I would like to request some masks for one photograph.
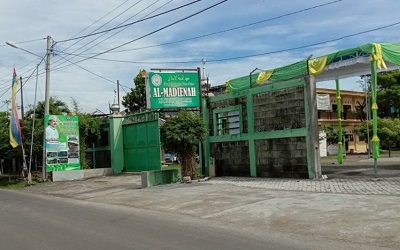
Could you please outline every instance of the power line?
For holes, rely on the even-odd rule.
[[[287,49],[279,50],[268,52],[250,55],[236,57],[221,59],[211,60],[206,61],[208,62],[217,62],[234,60],[246,58],[253,57],[261,56],[271,54],[284,52],[301,49],[311,47],[328,43],[345,39],[346,38],[352,37],[371,32],[390,27],[400,24],[400,22],[397,22],[392,24],[383,26],[369,30],[364,31],[348,35],[333,39],[321,42],[319,42],[307,45],[295,47]]]
[[[71,38],[73,38],[81,33],[91,27],[98,22],[116,10],[130,0],[126,0],[126,1],[119,5],[109,12],[97,20],[87,27],[76,34]],[[92,33],[98,30],[102,27],[104,26],[119,16],[123,14],[126,10],[125,11],[121,13],[112,19],[102,25],[93,31],[90,33]],[[83,40],[83,38],[78,41],[77,41],[70,45],[66,48],[61,51],[64,51],[81,41]],[[78,49],[73,52],[75,52],[80,49]],[[55,63],[59,62],[59,60],[55,62]],[[129,8],[127,9],[130,9],[133,5]]]
[[[395,26],[400,24],[400,22],[396,22],[391,24],[367,30],[360,32],[347,35],[337,38],[319,42],[301,46],[272,51],[255,54],[235,57],[219,59],[214,59],[207,60],[207,63],[213,62],[217,62],[235,60],[246,58],[254,57],[285,52],[306,48],[312,47],[332,42],[337,41],[356,36],[387,28]],[[200,60],[188,61],[173,61],[155,62],[147,61],[149,62],[143,61],[135,61],[119,60],[102,58],[94,57],[96,58],[91,57],[79,56],[87,59],[93,59],[107,61],[124,63],[139,64],[181,64],[198,63]]]
[[[113,28],[98,32],[75,38],[58,41],[58,43],[66,42],[82,38],[84,38],[100,34],[115,30],[130,26],[137,23],[141,22],[160,16],[168,13],[188,6],[198,2],[202,0],[197,0],[186,4],[182,5],[178,7],[160,13],[149,17],[143,18],[139,20],[126,24],[118,26],[117,26]],[[343,0],[339,0],[341,1]]]
[[[227,29],[210,33],[193,37],[175,41],[160,44],[154,45],[145,46],[131,49],[127,49],[114,51],[111,53],[116,53],[136,50],[140,50],[150,48],[157,47],[179,43],[198,39],[211,36],[236,30],[248,27],[266,22],[278,19],[307,11],[318,8],[333,4],[339,2],[344,1],[342,0],[338,0],[330,2],[323,4],[317,5],[299,10],[274,17],[242,25]],[[89,53],[85,55],[95,54],[97,53]]]
[[[69,62],[85,71],[98,77],[110,82],[115,83],[115,82],[107,78],[97,74],[98,73],[95,73],[79,65],[78,64],[71,61],[60,55],[61,58]]]
[[[29,65],[37,60],[38,59],[34,59],[34,60],[19,68],[19,70],[21,70]],[[7,74],[1,77],[0,78],[1,79],[9,76],[9,74]],[[30,69],[29,72],[31,71]]]
[[[22,85],[22,87],[26,85],[26,84],[30,79],[37,69],[37,66],[34,70],[27,79],[27,81],[26,79]],[[41,61],[37,64],[39,65],[44,61],[45,57],[43,57]],[[8,91],[7,89],[0,97],[0,98],[4,96]],[[1,106],[0,107],[1,108],[3,108],[6,104],[6,103]],[[21,90],[19,89],[15,92],[17,93]],[[9,100],[8,98],[8,101],[12,99],[11,97]],[[10,88],[11,90],[11,87]]]
[[[74,40],[81,38],[82,37],[76,38],[76,36],[80,34],[84,31],[91,27],[95,24],[97,23],[110,14],[123,5],[129,1],[131,0],[126,0],[126,1],[119,5],[109,12],[97,20],[87,27],[76,34],[70,39],[69,40]],[[101,26],[97,29],[97,30],[104,26],[105,24]],[[67,40],[63,40],[65,41],[69,41]],[[59,42],[63,42],[63,41],[59,41]],[[108,23],[107,21],[106,25]]]
[[[110,19],[110,20],[103,24],[93,31],[91,33],[95,32],[109,23],[117,18],[142,1],[144,0],[139,0],[139,1],[133,4],[123,11],[121,12],[116,16]],[[83,40],[85,38],[83,38],[78,41],[75,42],[66,48],[61,51],[64,51],[76,44]],[[73,53],[81,49],[87,45],[88,44],[94,41],[99,38],[96,38],[91,41],[83,46],[82,46],[79,48],[74,50]],[[56,64],[56,66],[62,65],[62,63],[61,63],[57,65],[57,64],[61,59],[53,63],[54,64]],[[118,5],[113,11],[110,12],[112,12],[120,7],[122,5]],[[124,4],[126,2],[125,0]],[[106,16],[109,14],[105,15]],[[100,20],[102,19],[101,17]]]
[[[138,4],[144,0],[140,0],[123,11],[113,18],[102,25],[92,32],[92,33],[96,31],[121,15],[126,12],[130,9]],[[80,47],[76,49],[71,53],[73,53],[80,50],[89,44],[95,41],[104,35],[106,34],[104,34],[94,39]],[[148,8],[146,8],[138,12],[134,15],[127,19],[120,24],[122,24],[127,21],[134,17]],[[62,51],[64,51],[69,48],[73,45],[84,39],[85,38],[83,38],[78,41],[74,43],[65,49]],[[61,66],[63,63],[56,64],[61,60],[57,60],[59,61],[54,62],[55,66]],[[157,0],[155,3],[160,1],[161,0]],[[154,3],[150,5],[150,6],[154,4]],[[70,59],[72,59],[71,57]]]
[[[219,2],[201,10],[194,13],[178,20],[162,27],[146,34],[137,38],[120,45],[97,54],[87,58],[80,60],[74,63],[79,63],[96,57],[124,46],[131,43],[139,40],[156,33],[174,25],[175,25],[183,21],[193,17],[199,14],[217,6],[229,0],[224,0]],[[63,66],[56,69],[54,70],[60,70],[70,65],[65,65],[67,66]]]
[[[15,42],[18,44],[27,43],[37,41],[44,40],[47,38],[40,38],[38,39],[34,39],[25,41]],[[7,45],[3,44],[1,45],[0,46],[1,47],[5,46]]]
[[[141,13],[155,4],[161,0],[157,0],[143,9],[121,23],[122,24],[136,16]],[[88,45],[92,43],[106,34],[105,33],[100,36],[90,41],[79,48],[73,51],[74,52],[75,52],[82,49]],[[89,48],[88,48],[84,51],[87,51],[101,43],[107,40],[111,37],[122,31],[122,30],[121,30],[116,33],[112,35],[105,39],[104,39],[96,44],[95,44]],[[59,66],[60,66],[64,63],[59,63],[61,64],[57,64],[56,67]],[[73,56],[73,57],[69,59],[72,59],[76,57],[77,56]],[[137,4],[142,1],[142,0],[138,2],[137,3]],[[126,29],[127,27],[123,29],[123,30]],[[174,0],[169,1],[170,2]],[[58,62],[57,60],[56,64]]]

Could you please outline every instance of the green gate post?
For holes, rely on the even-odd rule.
[[[205,171],[204,175],[208,176],[210,175],[209,171],[210,151],[210,143],[209,138],[210,136],[208,131],[210,131],[209,126],[209,110],[207,106],[208,98],[203,98],[202,101],[201,106],[202,104],[202,111],[203,119],[205,123],[207,129],[207,133],[203,142],[204,155],[205,163],[204,161]]]
[[[248,132],[251,136],[251,138],[254,134],[254,113],[253,100],[253,96],[251,92],[249,91],[246,98],[247,117],[248,127]],[[253,177],[257,177],[256,154],[255,144],[255,140],[252,138],[248,140],[249,149],[250,171],[250,176]]]
[[[337,107],[338,125],[338,162],[339,164],[343,164],[343,138],[342,125],[341,113],[342,103],[341,105],[340,86],[339,81],[340,80],[336,79],[336,89]]]
[[[110,127],[110,139],[111,161],[111,165],[114,174],[118,174],[122,172],[124,165],[123,141],[122,126],[122,120],[123,120],[122,116],[118,115],[113,115],[109,117]]]
[[[378,123],[377,118],[377,111],[378,107],[376,102],[377,100],[377,62],[372,55],[373,61],[372,59],[371,64],[371,87],[372,105],[371,109],[372,109],[373,134],[372,140],[372,148],[374,163],[374,176],[377,177],[378,172],[377,159],[380,158],[380,141],[377,134]],[[375,50],[374,45],[373,47],[372,54],[376,54]]]

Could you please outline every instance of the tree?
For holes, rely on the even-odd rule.
[[[382,118],[389,117],[397,117],[400,115],[398,114],[390,112],[392,108],[400,108],[400,70],[393,71],[380,73],[379,73],[377,77],[378,81],[377,106],[378,104],[378,116]]]
[[[400,119],[384,118],[385,119],[378,118],[378,131],[377,131],[380,142],[380,146],[385,149],[389,149],[389,158],[390,156],[390,148],[392,145],[400,140]],[[367,122],[365,121],[353,130],[359,135],[360,139],[366,141],[367,139]],[[370,121],[368,125],[369,127],[369,131],[372,131],[372,121]]]
[[[9,126],[9,121],[10,117],[8,112],[0,112],[0,158],[7,158],[22,157],[21,150],[20,148],[14,148],[10,145]]]
[[[165,148],[178,154],[182,161],[182,167],[183,175],[186,176],[195,177],[196,173],[195,166],[195,155],[198,143],[204,139],[207,131],[205,124],[201,117],[191,112],[185,111],[180,111],[177,115],[167,120],[163,126],[161,127],[160,134],[162,144]]]
[[[145,78],[141,75],[143,74],[141,73],[146,71],[141,69],[134,79],[135,88],[133,90],[131,87],[131,91],[125,95],[122,99],[122,103],[125,107],[125,112],[129,113],[133,113],[140,112],[146,109],[146,97],[145,82]]]
[[[331,125],[324,125],[320,127],[320,130],[324,131],[326,134],[326,138],[328,145],[335,144],[338,142],[338,130],[336,129]]]

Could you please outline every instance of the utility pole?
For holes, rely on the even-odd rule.
[[[118,79],[117,81],[117,103],[119,108],[120,106],[120,90],[119,92],[120,84]],[[120,110],[121,109],[117,110],[120,111]]]
[[[25,172],[27,169],[26,159],[25,150],[25,139],[22,130],[24,126],[24,112],[23,93],[23,88],[22,77],[20,77],[20,81],[21,103],[21,143],[23,162],[23,170],[22,168],[23,177],[25,177]],[[30,183],[28,179],[28,183],[31,184],[31,181]]]
[[[44,118],[49,114],[49,110],[50,92],[50,60],[52,44],[53,40],[50,36],[47,36],[46,58],[45,67],[46,76],[45,85],[45,107]],[[42,167],[43,181],[46,181],[47,178],[46,167],[46,126],[44,126],[43,143],[43,160]]]
[[[24,127],[24,109],[23,94],[23,90],[22,77],[20,77],[20,83],[21,87],[20,85],[21,99],[21,127]]]

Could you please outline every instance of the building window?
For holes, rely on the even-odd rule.
[[[337,104],[332,104],[332,111],[337,111]]]
[[[344,120],[346,120],[350,118],[349,116],[351,111],[351,105],[343,105],[343,116]]]
[[[213,113],[214,119],[213,123],[214,127],[214,135],[231,135],[238,134],[242,133],[242,111],[240,105],[232,106],[232,107],[214,109]]]

